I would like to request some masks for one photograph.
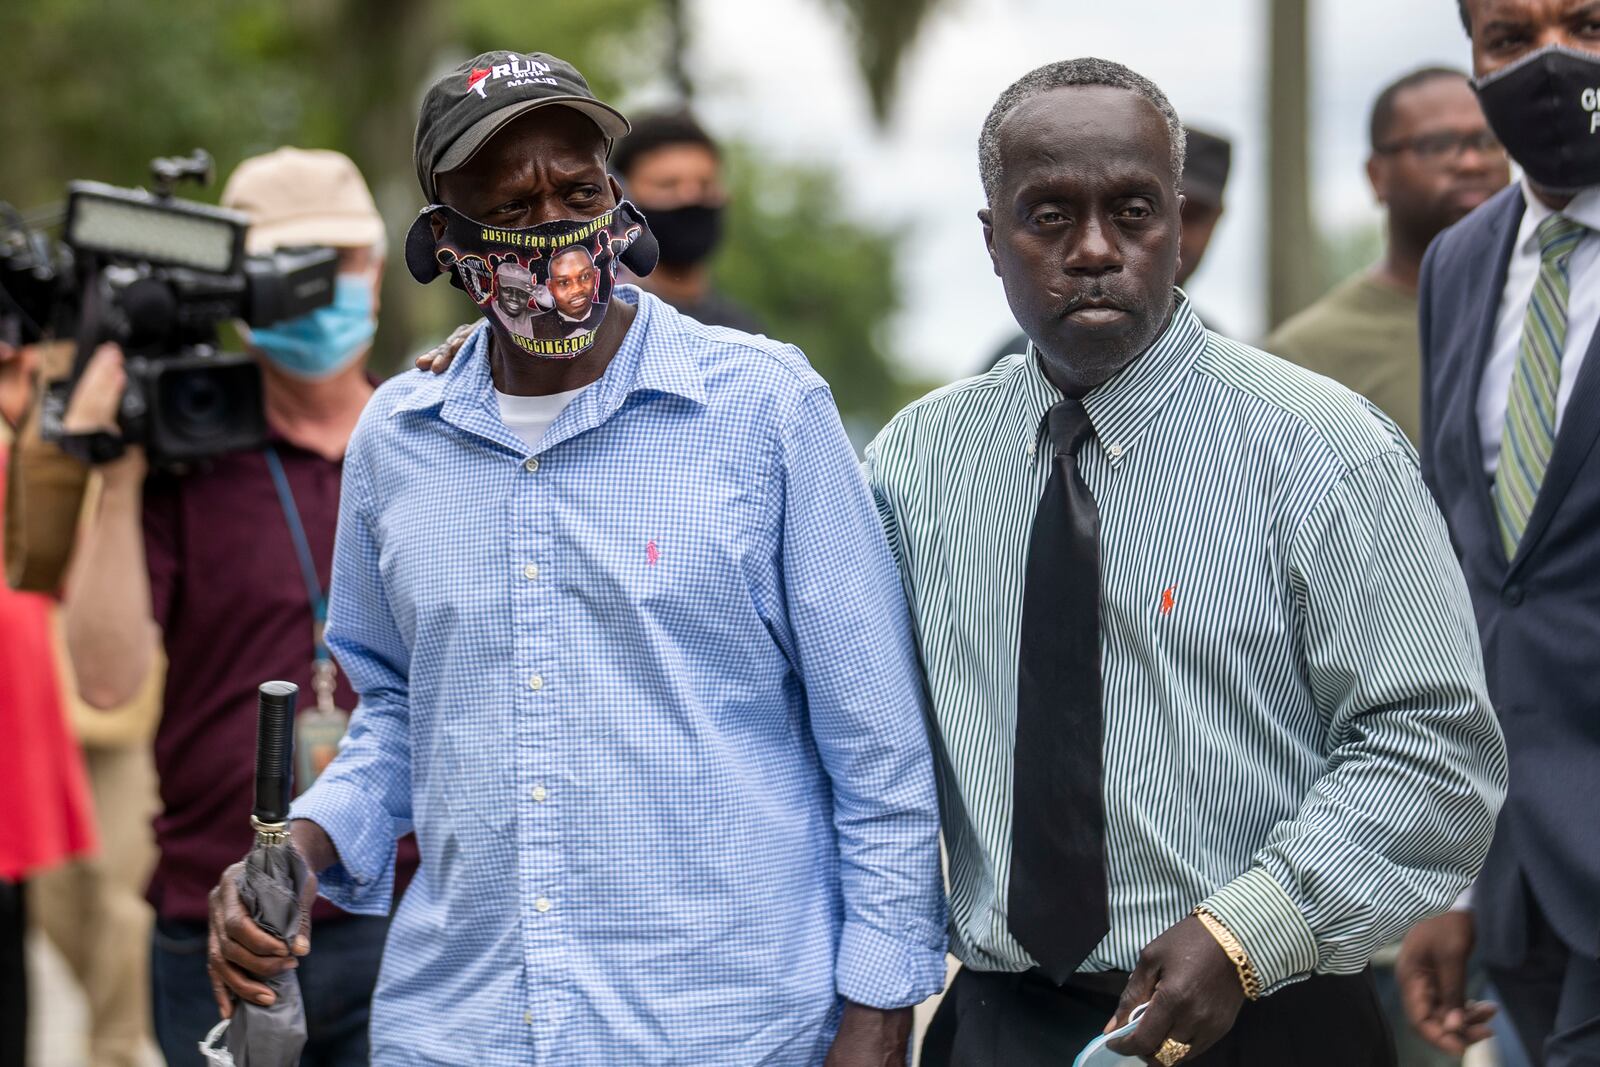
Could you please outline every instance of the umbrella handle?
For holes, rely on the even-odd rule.
[[[270,681],[259,686],[255,778],[255,804],[251,822],[260,834],[285,832],[292,790],[293,746],[293,725],[298,686],[284,681]]]

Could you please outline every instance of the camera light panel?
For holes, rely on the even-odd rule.
[[[236,213],[184,201],[135,198],[117,189],[113,195],[86,187],[90,183],[74,183],[65,238],[74,247],[121,258],[150,261],[215,273],[227,273],[236,269],[242,243],[243,221]]]

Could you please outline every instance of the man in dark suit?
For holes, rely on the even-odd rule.
[[[1421,277],[1422,468],[1447,520],[1475,603],[1491,695],[1502,721],[1510,759],[1510,788],[1485,870],[1457,910],[1419,924],[1408,936],[1397,968],[1410,1017],[1422,1033],[1441,1048],[1456,1052],[1486,1031],[1487,1012],[1461,1000],[1464,964],[1475,940],[1532,1062],[1552,1067],[1600,1064],[1600,701],[1593,686],[1600,664],[1600,254],[1600,101],[1600,4],[1592,0],[1460,0],[1471,40],[1477,89],[1489,123],[1525,172],[1523,179],[1437,238],[1425,260]]]

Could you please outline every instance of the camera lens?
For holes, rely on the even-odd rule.
[[[231,404],[220,375],[203,369],[170,376],[168,397],[172,431],[191,440],[200,440],[221,436],[229,429]]]
[[[249,357],[226,355],[221,356],[161,359],[151,363],[156,382],[149,392],[155,399],[150,415],[147,446],[154,462],[188,462],[230,451],[259,447],[265,438],[259,367]]]

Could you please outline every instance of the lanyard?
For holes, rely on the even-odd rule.
[[[314,643],[313,682],[319,709],[331,709],[336,668],[323,639],[327,613],[327,599],[320,582],[305,530],[282,462],[275,448],[268,446],[264,454],[275,485],[281,508],[294,543],[313,616],[313,637]]]

